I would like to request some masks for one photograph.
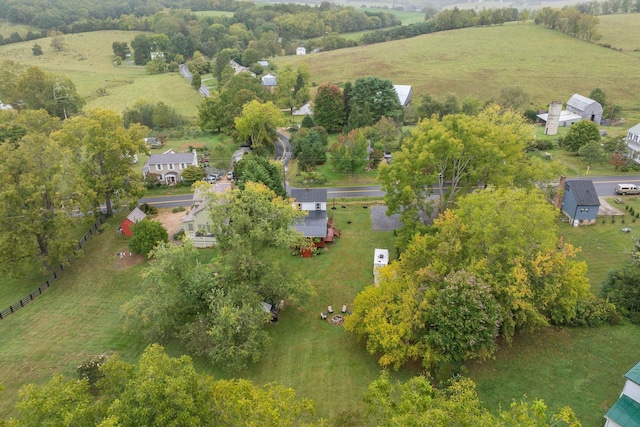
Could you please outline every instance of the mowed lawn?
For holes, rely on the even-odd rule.
[[[331,305],[338,311],[343,304],[351,305],[356,294],[372,281],[373,252],[376,247],[389,248],[394,259],[393,232],[372,232],[368,212],[361,204],[346,204],[329,211],[343,235],[323,254],[310,259],[302,259],[285,251],[274,253],[272,260],[284,263],[292,271],[299,272],[314,285],[317,294],[303,307],[285,307],[278,322],[267,326],[271,333],[272,341],[262,361],[241,375],[258,383],[277,382],[295,388],[299,395],[311,398],[316,402],[318,416],[331,418],[343,411],[361,408],[361,394],[380,371],[376,358],[367,354],[362,344],[340,326],[334,326],[320,320],[319,314]],[[0,401],[0,418],[13,414],[19,388],[27,382],[42,383],[59,371],[73,378],[75,366],[95,354],[118,351],[130,362],[145,348],[136,338],[122,333],[120,306],[141,291],[139,279],[143,264],[124,270],[115,268],[117,251],[126,248],[126,240],[115,233],[115,222],[105,233],[91,238],[86,247],[86,256],[72,265],[52,288],[28,306],[0,322],[0,381],[7,387]],[[219,377],[224,375],[202,359],[194,359],[198,368]],[[174,344],[168,347],[169,353],[175,356],[183,354],[183,349]],[[406,379],[412,374],[405,371],[393,376]]]
[[[640,79],[637,79],[637,57],[600,47],[529,22],[525,24],[511,23],[500,26],[471,28],[440,32],[403,40],[320,53],[273,59],[280,66],[302,62],[309,64],[313,82],[319,84],[329,81],[335,83],[352,81],[361,76],[374,75],[392,80],[394,84],[413,85],[414,97],[427,92],[439,98],[452,92],[460,100],[469,95],[484,100],[497,99],[502,87],[519,86],[530,95],[532,107],[545,106],[553,99],[568,100],[575,92],[588,94],[597,86],[607,94],[607,98],[625,107],[637,108]]]
[[[63,36],[68,46],[66,50],[59,52],[53,50],[49,38],[0,46],[0,57],[29,66],[37,66],[46,71],[67,76],[76,86],[79,94],[88,101],[85,109],[96,107],[108,108],[121,112],[139,100],[144,100],[154,103],[161,101],[188,117],[195,117],[198,105],[202,98],[179,73],[168,73],[156,75],[148,75],[143,66],[136,66],[131,63],[117,66],[112,63],[113,59],[112,45],[113,41],[130,42],[140,32],[130,31],[100,31]],[[35,42],[42,47],[44,53],[40,56],[34,56],[31,50]],[[106,89],[107,96],[97,96],[98,89]]]

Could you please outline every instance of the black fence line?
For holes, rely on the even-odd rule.
[[[4,318],[22,308],[44,292],[50,287],[57,278],[59,278],[64,269],[63,264],[60,264],[53,272],[51,276],[40,286],[29,294],[10,306],[0,310],[0,320],[3,320]],[[82,248],[84,244],[89,238],[104,222],[106,217],[101,215],[88,231],[78,242],[78,244],[74,252],[76,252]],[[67,260],[70,261],[71,257]]]

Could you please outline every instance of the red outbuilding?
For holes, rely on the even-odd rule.
[[[146,214],[136,207],[122,222],[119,229],[124,236],[130,237],[133,235],[132,230],[133,226],[138,222],[142,220],[146,217]]]

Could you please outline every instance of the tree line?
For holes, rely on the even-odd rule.
[[[433,387],[428,377],[418,376],[403,382],[391,380],[385,372],[370,384],[362,397],[362,410],[354,409],[337,414],[332,420],[318,418],[314,413],[314,401],[296,396],[296,391],[276,383],[257,385],[245,379],[217,379],[196,371],[190,358],[186,356],[175,358],[168,356],[158,344],[146,348],[135,363],[124,362],[117,354],[96,356],[80,364],[77,369],[78,379],[57,375],[42,385],[29,384],[22,387],[16,408],[20,411],[18,418],[7,420],[7,425],[28,426],[55,425],[108,426],[134,426],[187,425],[233,427],[252,425],[321,427],[350,425],[399,427],[410,425],[427,425],[437,427],[490,425],[500,427],[522,425],[579,427],[580,423],[571,408],[564,407],[555,412],[550,412],[544,402],[524,397],[493,414],[482,405],[473,382],[466,378],[458,378],[439,387]]]

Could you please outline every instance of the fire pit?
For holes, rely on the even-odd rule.
[[[329,320],[331,324],[336,325],[342,325],[344,321],[344,317],[340,315],[333,315]]]

